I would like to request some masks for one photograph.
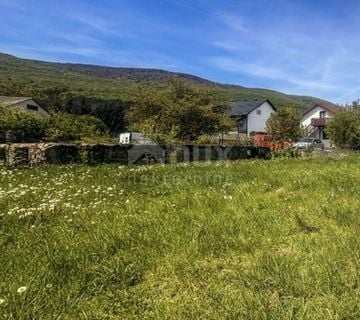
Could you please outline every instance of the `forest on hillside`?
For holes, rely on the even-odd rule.
[[[9,96],[31,96],[50,111],[59,112],[65,112],[80,115],[92,115],[102,120],[113,134],[126,130],[125,114],[133,104],[133,97],[143,90],[150,87],[160,91],[166,90],[171,79],[179,79],[195,87],[203,87],[211,91],[221,99],[229,102],[238,100],[259,99],[270,99],[276,107],[291,106],[303,110],[321,99],[316,98],[290,95],[266,89],[251,89],[240,86],[220,84],[191,75],[170,72],[162,70],[133,68],[119,68],[87,65],[54,63],[17,58],[13,56],[0,53],[0,95]]]

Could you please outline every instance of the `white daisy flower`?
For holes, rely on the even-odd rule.
[[[20,286],[17,290],[18,293],[20,294],[24,293],[27,289],[27,287],[23,286],[21,288]]]

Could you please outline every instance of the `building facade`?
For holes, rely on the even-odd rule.
[[[231,130],[230,134],[241,134],[249,136],[255,133],[266,133],[266,121],[270,118],[271,114],[277,111],[274,105],[267,98],[266,100],[260,100],[240,101],[236,102],[232,105],[231,112],[231,116],[236,122],[236,127]]]
[[[325,143],[329,144],[330,142],[326,134],[326,128],[331,120],[334,114],[339,110],[337,106],[322,103],[318,103],[307,110],[305,112],[302,116],[301,121],[301,125],[305,132],[305,136],[310,137],[316,138],[321,140]]]
[[[34,100],[33,98],[29,97],[16,97],[4,96],[0,96],[0,105],[2,105],[6,107],[17,108],[15,109],[26,111],[31,113],[34,114],[42,116],[47,116],[49,113]]]

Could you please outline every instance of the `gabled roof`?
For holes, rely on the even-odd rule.
[[[312,110],[317,107],[320,107],[327,111],[331,113],[335,113],[339,111],[339,107],[335,105],[320,102],[318,103],[317,103],[313,106],[309,108],[304,112],[302,116],[304,116]]]
[[[35,102],[40,108],[40,109],[46,113],[49,113],[47,109],[41,106],[40,107],[38,103],[34,98],[30,97],[18,97],[4,96],[0,96],[0,105],[3,105],[8,107],[15,106],[20,103],[25,102],[31,100]]]
[[[231,112],[231,116],[243,116],[247,115],[257,108],[263,104],[263,103],[268,102],[272,108],[276,111],[277,111],[274,105],[267,99],[263,99],[265,100],[254,100],[242,101],[234,102],[232,105]]]
[[[16,97],[4,96],[0,96],[0,103],[4,104],[5,105],[9,106],[23,102],[28,100],[32,100],[34,98],[28,97]]]

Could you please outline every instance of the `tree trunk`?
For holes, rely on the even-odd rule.
[[[12,134],[10,130],[6,130],[8,131],[5,131],[5,143],[11,143],[12,141]]]

